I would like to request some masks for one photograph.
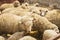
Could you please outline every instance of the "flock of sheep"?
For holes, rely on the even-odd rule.
[[[22,6],[19,1],[15,1],[12,3],[8,4],[6,3],[1,5],[0,8],[0,34],[2,34],[2,36],[0,36],[0,40],[38,40],[38,39],[41,40],[48,40],[53,37],[54,37],[59,34],[60,26],[60,10],[48,8],[40,7],[38,3],[31,5],[28,3],[22,3]],[[7,38],[8,37],[4,38],[4,37],[9,35],[6,34],[13,34],[11,35]],[[36,37],[37,35],[39,38],[36,38]],[[33,35],[36,34],[37,34],[35,36]],[[38,34],[37,33],[38,33],[40,34]],[[5,35],[4,36],[4,34],[5,34]],[[32,36],[31,37],[31,35],[32,35]],[[40,36],[41,36],[42,37],[40,37]]]

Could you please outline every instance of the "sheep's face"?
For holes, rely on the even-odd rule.
[[[39,10],[40,12],[40,16],[45,16],[48,11],[46,10]]]
[[[27,3],[25,3],[25,6],[29,6],[29,4]]]
[[[20,2],[18,1],[14,1],[16,2],[13,2],[14,7],[16,7],[20,6]]]
[[[36,7],[39,7],[39,3],[37,3],[33,5]]]
[[[24,9],[27,9],[29,5],[28,3],[25,3],[20,6]]]

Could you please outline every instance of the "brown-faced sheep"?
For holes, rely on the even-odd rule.
[[[32,22],[33,18],[26,16],[22,17],[12,14],[4,14],[0,15],[0,25],[1,29],[0,27],[0,33],[14,33],[18,31],[23,31],[30,32],[31,30],[31,28],[33,24]]]

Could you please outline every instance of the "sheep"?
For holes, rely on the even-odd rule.
[[[2,36],[0,36],[0,40],[4,40],[6,39]]]
[[[54,9],[59,9],[59,7],[58,3],[52,3],[54,4],[49,4],[49,8]]]
[[[34,38],[35,37],[27,36],[25,36],[19,39],[20,40],[38,40]]]
[[[60,11],[58,10],[50,10],[52,11],[48,11],[45,16],[48,20],[58,26],[59,30],[60,28],[60,17],[59,17],[60,15]]]
[[[39,3],[35,3],[37,4],[34,4],[34,6],[39,7]]]
[[[20,5],[19,1],[15,1],[12,3],[7,3],[3,4],[0,6],[0,10],[4,10],[4,9],[16,7],[20,6]]]
[[[47,40],[60,40],[60,33],[55,36]]]
[[[36,7],[33,6],[30,8],[30,12],[36,13],[37,14],[43,17],[44,17],[49,10],[48,8],[40,7]]]
[[[43,30],[51,29],[57,31],[55,32],[59,32],[59,31],[58,27],[54,24],[48,21],[48,19],[44,17],[40,17],[42,16],[35,14],[30,15],[33,17],[33,25],[32,29],[35,30],[39,30],[39,32],[43,33],[45,31]]]
[[[51,38],[56,36],[58,34],[53,30],[45,30],[43,34],[43,39],[41,40],[47,40]]]
[[[29,3],[23,3],[21,6],[21,8],[26,9],[28,9]]]
[[[29,9],[25,9],[19,8],[8,8],[3,11],[1,12],[4,14],[8,13],[11,14],[11,13],[19,16],[23,16],[31,13],[30,11],[29,13]]]
[[[20,6],[20,2],[17,0],[13,2],[14,7],[19,7]]]
[[[6,4],[2,4],[0,7],[1,8],[6,8],[15,7],[11,4],[5,3]]]
[[[13,34],[6,40],[18,40],[24,36],[25,35],[24,32],[17,32]]]
[[[3,15],[4,13],[8,13],[16,9],[17,8],[8,8],[2,11]]]
[[[31,32],[31,28],[33,24],[32,19],[33,21],[33,18],[26,16],[22,17],[12,14],[4,14],[0,15],[0,25],[1,29],[0,27],[0,33],[3,33],[1,34],[6,33],[14,33],[18,31],[24,31],[28,33]]]

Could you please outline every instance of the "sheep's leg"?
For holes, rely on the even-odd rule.
[[[6,40],[17,40],[24,36],[24,32],[17,32],[15,33],[10,37]]]

